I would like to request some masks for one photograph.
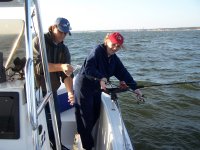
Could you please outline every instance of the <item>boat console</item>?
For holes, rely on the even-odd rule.
[[[4,150],[19,149],[21,150],[34,149],[34,144],[32,140],[32,127],[30,123],[28,113],[27,98],[25,82],[25,75],[24,68],[25,70],[26,58],[23,56],[26,56],[25,44],[24,27],[24,21],[15,19],[0,19],[0,43],[1,41],[0,48],[0,150]],[[48,135],[44,111],[42,111],[38,117],[39,139],[41,149],[43,148],[50,149],[49,143],[48,139]]]

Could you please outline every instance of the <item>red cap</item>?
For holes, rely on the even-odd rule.
[[[111,33],[108,37],[108,38],[113,44],[117,44],[122,45],[124,40],[123,36],[119,33],[117,32],[113,32],[115,33]]]

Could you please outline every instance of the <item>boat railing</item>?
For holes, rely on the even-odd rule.
[[[37,109],[37,115],[41,115],[39,114],[41,113],[43,109],[46,105],[47,104],[49,99],[50,99],[50,97],[52,94],[52,92],[47,93],[44,97],[44,98],[40,104]]]
[[[38,36],[40,44],[40,50],[43,68],[45,81],[46,85],[47,93],[46,95],[38,107],[37,108],[37,103],[35,94],[35,90],[34,73],[33,53],[32,40],[32,35],[31,16],[32,18],[31,11],[31,1],[29,0],[25,0],[24,11],[26,12],[25,15],[25,40],[27,52],[26,50],[26,56],[27,60],[25,69],[26,81],[27,104],[28,110],[28,114],[30,122],[32,126],[32,136],[33,140],[34,150],[38,150],[40,149],[39,145],[38,128],[38,117],[40,113],[44,108],[47,103],[49,103],[50,110],[51,114],[53,129],[55,137],[56,147],[57,150],[60,150],[61,148],[60,140],[56,118],[52,92],[50,81],[50,76],[48,70],[48,65],[46,53],[46,48],[44,40],[44,37],[40,15],[40,10],[39,5],[37,0],[34,0],[34,1],[38,24]]]

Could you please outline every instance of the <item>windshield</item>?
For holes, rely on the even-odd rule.
[[[17,57],[21,58],[25,57],[25,44],[24,31],[24,22],[23,20],[9,19],[1,19],[0,22],[0,52],[4,53],[3,54],[3,64],[7,69],[11,64],[12,66],[13,59],[15,59]]]

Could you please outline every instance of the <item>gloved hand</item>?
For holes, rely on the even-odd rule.
[[[133,92],[135,93],[138,100],[144,102],[144,98],[142,92],[141,93],[140,89],[137,89]]]

